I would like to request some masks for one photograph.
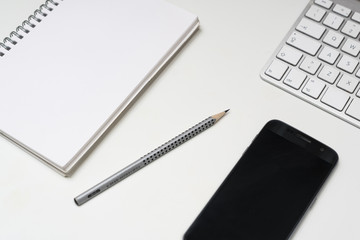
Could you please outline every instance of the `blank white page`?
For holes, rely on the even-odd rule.
[[[157,67],[162,64],[171,52],[176,48],[197,22],[196,16],[163,1],[151,0],[58,0],[60,4],[33,29],[8,52],[0,59],[0,131],[61,169],[89,146],[89,141],[102,131],[106,124],[114,115],[118,115],[127,97],[133,97]]]

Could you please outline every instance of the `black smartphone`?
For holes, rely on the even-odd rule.
[[[256,137],[202,211],[184,235],[184,240],[210,240],[214,239],[219,240],[285,240],[289,238],[297,225],[315,198],[320,189],[338,161],[338,156],[336,152],[322,143],[294,128],[278,120],[272,120],[266,124]]]

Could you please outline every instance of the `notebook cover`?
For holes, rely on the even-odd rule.
[[[42,6],[41,12],[49,14],[45,17],[38,13],[34,16],[42,20],[39,24],[34,17],[31,21],[36,27],[32,29],[27,22],[23,26],[31,31],[26,34],[20,28],[17,32],[25,37],[21,39],[16,35],[10,37],[18,43],[13,45],[9,40],[5,45],[12,48],[8,51],[0,48],[4,54],[0,59],[1,76],[0,81],[0,133],[64,175],[68,175],[74,167],[106,130],[119,116],[135,97],[198,27],[199,23],[196,16],[166,2],[158,0],[94,0],[90,1],[80,0],[56,0],[58,7],[49,1],[47,6],[53,8],[53,12]]]

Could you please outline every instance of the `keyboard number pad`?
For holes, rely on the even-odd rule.
[[[318,99],[321,93],[325,87],[325,83],[320,80],[312,78],[311,77],[304,87],[302,91],[305,94],[315,99]]]

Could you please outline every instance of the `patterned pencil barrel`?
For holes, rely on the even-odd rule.
[[[116,184],[139,170],[174,149],[197,135],[214,125],[219,119],[223,117],[228,110],[225,111],[207,118],[184,132],[175,137],[159,147],[150,152],[131,164],[96,185],[78,196],[74,199],[75,203],[79,206],[83,204]]]
[[[205,130],[215,124],[216,120],[214,118],[210,117],[206,119],[199,123],[182,133],[172,139],[154,150],[142,157],[140,160],[146,165],[150,163],[164,155],[179,146],[192,138]]]

